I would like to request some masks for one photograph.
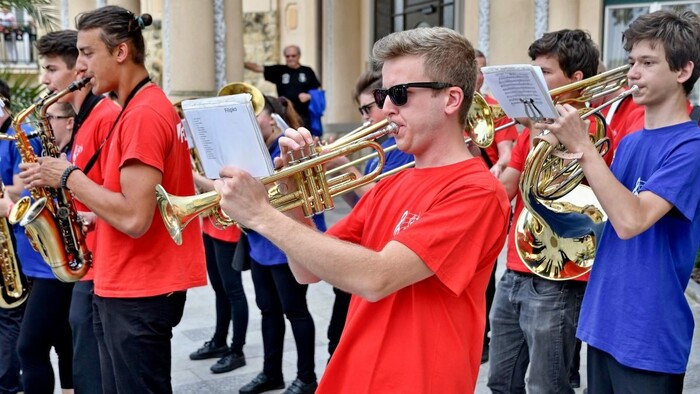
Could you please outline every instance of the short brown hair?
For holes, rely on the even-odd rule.
[[[355,86],[353,93],[353,98],[356,103],[360,105],[359,96],[364,93],[372,93],[376,89],[380,89],[382,84],[382,77],[381,72],[372,70],[367,70],[360,75],[357,80]]]
[[[641,16],[631,23],[627,30],[623,34],[622,40],[625,50],[629,52],[640,41],[649,41],[652,48],[657,42],[663,45],[670,70],[677,71],[690,62],[694,63],[694,68],[689,79],[682,84],[686,95],[691,91],[700,74],[700,49],[697,45],[700,41],[700,23],[697,16],[694,12],[688,11],[677,13],[666,11],[658,11]]]
[[[589,33],[579,29],[564,29],[558,31],[545,33],[542,37],[534,41],[530,46],[528,50],[529,57],[533,60],[540,56],[556,56],[561,69],[567,77],[571,78],[576,71],[581,71],[585,79],[596,75],[600,56],[599,50],[596,45],[592,40]]]

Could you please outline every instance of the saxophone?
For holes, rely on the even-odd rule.
[[[80,280],[88,271],[92,263],[92,256],[86,245],[82,223],[78,218],[72,194],[68,190],[48,188],[29,188],[34,204],[29,197],[23,197],[13,206],[8,219],[11,224],[18,223],[25,228],[26,235],[33,247],[50,267],[55,277],[64,282],[74,282]],[[82,89],[89,81],[88,77],[74,82],[64,90],[51,94],[24,110],[15,118],[13,125],[17,133],[16,142],[22,161],[26,163],[37,163],[37,157],[20,126],[30,114],[36,114],[39,120],[38,128],[45,156],[60,157],[60,152],[54,141],[53,130],[46,117],[46,109],[67,94]]]

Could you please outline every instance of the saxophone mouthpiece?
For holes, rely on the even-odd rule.
[[[74,81],[69,87],[69,91],[72,92],[79,90],[86,86],[89,82],[91,78],[92,77],[84,77],[84,78]]]

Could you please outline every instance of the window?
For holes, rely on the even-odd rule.
[[[375,41],[393,32],[407,30],[424,26],[442,26],[454,28],[455,18],[455,4],[454,0],[375,0]]]

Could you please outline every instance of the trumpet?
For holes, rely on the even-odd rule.
[[[334,208],[333,198],[374,181],[381,173],[385,163],[385,156],[381,146],[373,140],[396,130],[396,125],[385,120],[368,127],[360,132],[355,133],[352,139],[327,145],[325,152],[321,153],[319,147],[312,145],[299,152],[290,152],[290,165],[271,175],[260,179],[264,185],[271,185],[282,179],[291,178],[297,187],[296,191],[285,194],[278,191],[267,194],[270,204],[278,210],[283,212],[300,206],[307,217]],[[216,190],[194,196],[185,197],[169,195],[162,185],[157,185],[155,190],[158,207],[166,228],[173,239],[179,246],[182,242],[182,231],[189,222],[204,212],[215,209],[214,216],[222,228],[235,223],[219,208],[221,197]],[[336,158],[349,155],[365,149],[375,150],[378,155],[378,165],[373,171],[359,178],[352,174],[342,174],[327,180],[324,164]]]

